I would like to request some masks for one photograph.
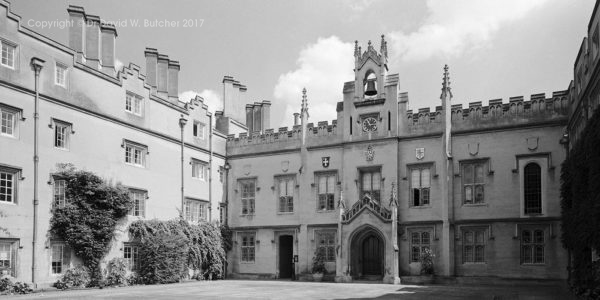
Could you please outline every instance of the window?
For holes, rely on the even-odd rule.
[[[129,164],[141,167],[145,167],[145,156],[147,153],[147,147],[127,141],[125,144],[125,162]]]
[[[241,261],[244,262],[252,262],[252,264],[255,260],[255,233],[245,233],[241,234]]]
[[[485,229],[471,229],[463,231],[463,263],[485,263]]]
[[[243,180],[239,182],[241,190],[242,214],[243,215],[254,215],[255,211],[255,194],[256,190],[255,186],[256,182],[252,178],[247,180]]]
[[[132,201],[133,202],[133,206],[128,214],[134,216],[145,217],[145,203],[147,196],[147,192],[139,190],[130,189],[129,194]]]
[[[545,260],[544,249],[544,230],[539,229],[531,230],[527,229],[521,231],[521,264],[544,264]]]
[[[411,246],[410,262],[419,262],[421,257],[425,251],[430,249],[431,240],[429,231],[416,231],[411,233],[410,248]]]
[[[15,266],[16,246],[15,248],[16,243],[9,240],[0,240],[0,276],[3,276],[7,275],[15,277]]]
[[[63,274],[65,270],[69,269],[70,261],[70,257],[71,253],[69,247],[62,243],[52,243],[51,248],[51,274]]]
[[[54,144],[55,148],[61,149],[65,149],[65,150],[69,149],[69,138],[72,130],[71,129],[71,124],[64,122],[59,121],[57,120],[53,120],[54,126]]]
[[[205,124],[198,121],[194,121],[193,126],[193,136],[200,139],[204,139],[205,137]]]
[[[126,103],[125,107],[126,111],[135,115],[141,116],[142,115],[143,107],[143,97],[140,96],[127,91],[126,96]]]
[[[321,174],[317,175],[318,187],[317,185],[318,191],[317,189],[318,201],[318,210],[334,210],[334,198],[335,188],[336,174],[332,173],[327,174]]]
[[[66,180],[60,179],[55,179],[54,181],[53,198],[53,206],[56,207],[63,207],[66,203]]]
[[[466,204],[477,204],[484,203],[484,162],[475,162],[473,163],[463,163],[463,196],[464,194],[463,203]]]
[[[129,271],[137,271],[139,267],[139,248],[137,245],[131,244],[125,244],[123,247],[123,257],[127,264],[127,267]]]
[[[361,188],[360,197],[361,199],[366,196],[370,197],[373,201],[380,202],[380,196],[381,176],[381,172],[378,168],[378,170],[365,170],[361,171]]]
[[[335,239],[336,231],[321,231],[317,233],[317,251],[320,252],[321,250],[325,257],[325,261],[336,261],[335,244]]]
[[[294,208],[293,206],[294,190],[294,181],[295,181],[293,177],[285,176],[287,177],[281,177],[277,178],[278,186],[279,203],[279,207],[278,211],[282,213],[289,212],[293,212]]]
[[[17,189],[17,180],[18,170],[7,168],[0,168],[0,202],[12,203],[16,203]]]
[[[198,160],[192,159],[192,177],[195,178],[205,181],[206,179],[207,164]]]
[[[542,205],[541,182],[541,170],[540,166],[536,163],[528,163],[524,168],[524,214],[542,214]]]
[[[430,204],[430,167],[415,167],[410,170],[411,174],[410,188],[411,206],[425,206]]]
[[[16,46],[9,43],[5,41],[1,41],[2,56],[1,59],[1,65],[9,68],[14,69],[15,65],[15,60]]]
[[[56,62],[55,67],[55,84],[64,87],[66,87],[67,76],[68,68],[64,65]]]
[[[201,221],[207,221],[207,210],[208,202],[199,200],[191,199],[185,199],[185,218],[188,222],[197,223]]]
[[[20,112],[19,110],[7,107],[7,106],[0,105],[1,124],[0,127],[0,135],[5,136],[13,137],[17,137],[17,122]]]

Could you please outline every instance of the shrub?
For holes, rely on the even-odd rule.
[[[114,258],[109,261],[107,268],[107,275],[105,279],[105,284],[108,286],[122,286],[127,285],[127,262],[122,258]]]
[[[10,292],[11,289],[13,284],[10,278],[8,277],[4,277],[0,279],[0,292]]]
[[[58,289],[68,289],[74,287],[85,287],[89,285],[91,281],[90,273],[87,267],[80,265],[78,265],[73,268],[66,270],[64,274],[58,281],[54,283],[54,287]]]
[[[320,248],[315,252],[315,256],[313,258],[312,268],[312,272],[313,274],[318,273],[326,274],[327,272],[325,265],[325,258],[326,260],[325,254],[325,250],[324,248]]]
[[[141,259],[139,272],[143,282],[147,284],[154,284],[159,283],[161,284],[178,282],[186,276],[187,270],[186,266],[188,250],[185,240],[182,236],[176,235],[159,234],[159,235],[149,237],[142,242],[140,254]]]
[[[28,294],[33,292],[33,290],[29,284],[21,282],[16,282],[12,283],[14,278],[10,277],[6,276],[8,277],[2,277],[0,280],[0,294]]]
[[[134,285],[143,284],[143,282],[140,276],[135,272],[131,273],[130,273],[126,280],[128,285]]]
[[[54,175],[66,181],[66,205],[53,209],[50,225],[50,231],[52,235],[65,241],[74,251],[75,255],[81,258],[85,266],[89,269],[92,281],[96,284],[102,277],[100,270],[100,261],[109,250],[110,242],[114,238],[115,230],[118,221],[126,216],[132,205],[127,189],[119,185],[111,185],[98,176],[90,172],[77,170],[71,165],[61,165],[59,171]]]
[[[433,275],[434,273],[434,264],[433,260],[435,256],[431,250],[432,249],[426,248],[423,252],[419,258],[419,262],[421,263],[421,267],[420,274],[425,275]]]
[[[222,278],[226,259],[224,247],[227,243],[222,237],[223,228],[205,222],[195,225],[181,219],[167,221],[151,220],[146,221],[142,220],[134,222],[130,225],[129,230],[130,236],[141,241],[144,246],[140,249],[140,271],[138,275],[141,277],[144,283],[155,283],[150,278],[157,278],[149,275],[153,268],[148,267],[144,268],[144,264],[149,265],[160,250],[169,247],[165,243],[166,237],[176,237],[176,243],[181,246],[176,251],[188,251],[179,256],[184,258],[183,270],[181,273],[181,278],[188,277],[187,268],[194,270],[196,278]],[[179,270],[179,264],[174,258],[170,263],[175,270]]]
[[[21,282],[15,282],[12,287],[12,293],[19,294],[28,294],[33,292],[33,290],[29,284]]]

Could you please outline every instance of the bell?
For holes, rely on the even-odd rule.
[[[377,95],[376,84],[376,79],[368,79],[367,82],[365,94],[367,96],[372,96]]]

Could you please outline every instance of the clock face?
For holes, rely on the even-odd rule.
[[[369,118],[365,118],[362,123],[362,127],[363,131],[367,132],[372,131],[376,131],[377,129],[377,120],[373,117],[367,117]]]

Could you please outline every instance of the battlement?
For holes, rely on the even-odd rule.
[[[552,97],[547,98],[544,93],[535,94],[531,95],[529,101],[525,101],[523,96],[510,97],[508,103],[503,103],[502,99],[493,99],[488,101],[488,106],[483,106],[481,101],[471,102],[464,109],[462,104],[455,104],[451,106],[451,116],[454,129],[463,129],[500,126],[512,124],[522,124],[542,122],[566,117],[568,112],[568,90],[552,92]],[[416,133],[440,129],[443,122],[442,106],[437,106],[433,112],[428,108],[422,108],[415,112],[411,110],[407,110],[408,126],[409,132]]]

